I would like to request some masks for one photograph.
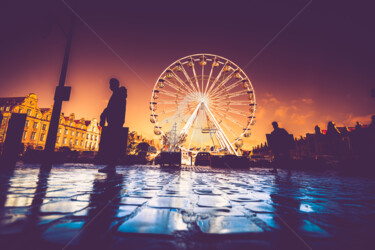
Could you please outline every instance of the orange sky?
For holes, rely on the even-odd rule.
[[[328,121],[333,120],[339,125],[354,126],[356,121],[369,124],[375,101],[370,95],[370,89],[374,87],[375,77],[373,69],[369,66],[373,61],[373,45],[375,41],[370,23],[348,5],[340,3],[342,8],[337,9],[335,4],[314,3],[304,12],[267,47],[265,46],[302,6],[298,1],[281,5],[278,1],[243,7],[244,1],[230,6],[219,4],[214,6],[202,3],[201,9],[191,8],[182,9],[172,5],[157,4],[149,8],[126,8],[115,3],[105,5],[102,1],[89,6],[80,1],[70,3],[97,34],[92,33],[82,22],[78,22],[73,42],[66,84],[72,86],[71,101],[63,103],[63,111],[67,115],[72,112],[87,119],[98,118],[111,94],[107,81],[112,77],[117,77],[128,89],[126,126],[143,134],[149,138],[158,138],[153,135],[153,126],[149,121],[149,103],[153,86],[158,77],[169,64],[180,58],[191,54],[204,53],[216,54],[225,57],[242,67],[252,62],[244,71],[252,81],[258,105],[257,122],[253,129],[253,136],[245,141],[245,148],[264,142],[266,133],[272,130],[271,122],[275,120],[297,137],[313,131],[315,125],[320,124],[324,130]],[[65,40],[61,32],[53,22],[45,23],[45,12],[56,14],[63,25],[66,14],[59,4],[39,0],[35,3],[27,3],[5,6],[0,16],[0,29],[2,33],[0,51],[0,97],[24,96],[31,92],[36,93],[39,98],[39,107],[52,106],[54,89],[58,82]],[[43,27],[47,24],[52,27],[46,36],[42,35]],[[232,14],[231,18],[223,19],[212,13]],[[51,4],[50,8],[41,8],[47,4]],[[191,13],[195,13],[198,18],[192,18]]]

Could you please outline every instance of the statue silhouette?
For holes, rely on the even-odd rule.
[[[110,82],[110,88],[113,93],[109,101],[107,106],[102,113],[100,117],[100,125],[102,128],[101,141],[100,139],[98,159],[104,163],[110,164],[102,172],[109,171],[114,171],[114,167],[120,158],[124,156],[126,152],[127,137],[128,129],[123,127],[125,120],[126,107],[127,89],[124,87],[120,87],[120,84],[118,80],[114,78],[111,78],[109,84]]]
[[[107,108],[105,108],[100,117],[100,126],[104,128],[106,122],[108,123],[108,127],[115,128],[122,127],[125,121],[126,106],[127,90],[125,87],[120,87],[119,81],[113,77],[110,81],[110,88],[113,92],[113,93],[108,103]]]

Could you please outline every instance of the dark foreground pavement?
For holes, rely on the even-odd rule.
[[[161,168],[157,166],[118,166],[116,172],[105,174],[97,171],[104,166],[77,164],[54,165],[51,169],[42,169],[37,165],[18,164],[13,170],[3,171],[0,182],[0,249],[210,249],[266,249],[270,248],[289,249],[374,249],[375,197],[375,183],[372,178],[344,176],[331,172],[296,172],[280,171],[274,173],[267,170],[217,170],[206,167],[183,167],[179,169]]]

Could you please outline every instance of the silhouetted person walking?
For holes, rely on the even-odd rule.
[[[101,141],[99,147],[99,158],[106,163],[109,164],[106,168],[102,169],[101,172],[106,172],[115,171],[114,167],[117,162],[121,156],[125,154],[126,148],[127,133],[124,135],[123,125],[125,121],[126,106],[127,90],[125,87],[120,87],[120,84],[118,80],[113,77],[110,81],[110,88],[113,93],[109,101],[107,106],[102,113],[100,117],[100,125],[102,129]],[[109,125],[105,126],[106,122]]]
[[[290,150],[292,149],[293,141],[293,137],[284,129],[279,127],[279,126],[277,122],[273,122],[272,125],[274,129],[271,133],[269,137],[270,138],[269,143],[268,143],[273,153],[274,157],[276,163],[281,165],[285,162],[283,161],[290,159]]]
[[[341,137],[340,133],[336,127],[335,123],[331,121],[327,124],[326,140],[327,142],[327,152],[328,152],[332,155],[338,155],[340,152],[341,144],[340,146],[341,141]]]

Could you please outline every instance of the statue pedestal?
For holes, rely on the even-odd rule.
[[[128,133],[129,128],[127,127],[114,128],[106,126],[102,128],[101,137],[99,145],[98,160],[104,163],[117,163],[119,159],[125,156],[127,147]]]

